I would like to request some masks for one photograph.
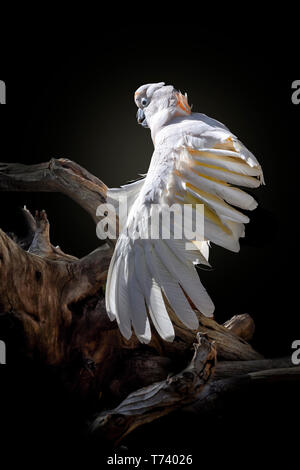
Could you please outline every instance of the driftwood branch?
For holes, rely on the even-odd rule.
[[[265,359],[245,361],[220,361],[217,365],[215,373],[215,379],[222,379],[226,378],[265,370],[282,369],[294,368],[290,356],[285,358],[269,359]]]
[[[186,412],[201,413],[212,412],[222,398],[228,394],[247,387],[252,384],[258,385],[270,382],[300,380],[300,367],[296,367],[291,364],[290,359],[281,359],[233,362],[232,364],[227,362],[216,363],[216,350],[213,343],[208,340],[205,335],[198,333],[194,356],[188,367],[178,374],[132,393],[114,409],[100,413],[90,425],[90,433],[95,437],[107,440],[116,446],[130,432],[136,428],[175,411],[179,408],[184,408]]]
[[[233,333],[246,341],[250,341],[253,337],[255,330],[255,325],[253,320],[249,314],[243,314],[239,315],[235,315],[224,323],[224,327],[225,327]]]
[[[33,243],[33,252],[26,252],[15,243],[0,229],[0,272],[1,276],[0,293],[0,312],[16,316],[23,324],[28,345],[31,350],[36,347],[40,348],[48,363],[55,363],[61,361],[65,353],[64,348],[64,343],[60,341],[61,331],[72,323],[72,305],[81,300],[96,293],[104,283],[111,256],[111,249],[105,245],[80,260],[60,252],[52,251],[52,245],[47,246],[42,242],[38,243],[35,236]],[[39,237],[43,237],[43,232],[39,232]],[[41,218],[45,223],[45,214]],[[37,251],[39,245],[42,252]],[[37,227],[40,221],[37,217]]]
[[[91,425],[90,430],[92,434],[97,434],[113,443],[117,445],[126,435],[137,427],[150,422],[173,411],[178,408],[192,402],[200,391],[203,390],[213,375],[216,361],[216,350],[213,343],[207,340],[204,335],[198,333],[197,337],[198,343],[194,344],[195,352],[190,364],[180,373],[170,376],[166,380],[155,383],[130,394],[119,406],[112,410],[101,413],[94,421]]]
[[[246,372],[239,375],[222,379],[218,379],[214,377],[203,391],[201,391],[192,404],[185,407],[185,411],[198,414],[212,413],[223,401],[226,396],[247,389],[251,386],[264,386],[269,383],[274,384],[281,382],[285,383],[293,381],[299,383],[300,379],[300,367],[292,366],[294,367],[277,368],[264,370],[262,364],[262,370],[254,372]]]
[[[0,191],[59,192],[65,194],[79,204],[83,209],[89,213],[93,220],[97,223],[96,210],[98,206],[106,201],[107,186],[100,180],[85,169],[71,160],[65,159],[56,159],[52,158],[49,162],[32,165],[25,165],[17,163],[0,163]]]
[[[194,355],[191,359],[197,332],[186,329],[169,307],[169,313],[174,323],[176,336],[173,343],[164,343],[154,330],[150,345],[141,345],[133,333],[129,342],[122,337],[116,324],[108,319],[105,308],[104,290],[107,271],[114,248],[112,243],[106,244],[81,259],[75,257],[52,245],[49,236],[49,224],[45,210],[33,216],[25,207],[23,211],[27,228],[27,235],[21,239],[12,234],[8,235],[0,230],[0,314],[15,317],[22,323],[27,344],[28,355],[38,354],[45,364],[53,366],[62,371],[62,379],[71,394],[79,394],[82,400],[93,398],[104,409],[94,421],[91,427],[93,435],[104,434],[112,442],[116,443],[135,428],[183,406],[194,413],[212,409],[225,393],[230,393],[249,383],[257,384],[277,380],[299,380],[299,368],[292,366],[289,358],[275,359],[265,359],[249,344],[255,329],[253,319],[247,314],[235,316],[222,325],[196,311],[199,319],[198,338]],[[0,164],[0,191],[57,191],[67,195],[84,208],[97,224],[96,209],[100,203],[105,203],[107,189],[104,183],[74,162],[64,159],[53,159],[49,162],[36,165]]]

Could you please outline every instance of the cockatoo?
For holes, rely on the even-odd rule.
[[[128,211],[109,267],[106,290],[106,310],[111,321],[116,319],[122,335],[129,340],[133,330],[142,344],[151,341],[151,323],[163,340],[171,342],[174,338],[174,328],[166,307],[166,301],[183,324],[193,330],[198,328],[198,320],[192,305],[205,316],[213,316],[214,308],[212,300],[200,280],[194,264],[210,265],[208,259],[210,242],[235,252],[240,251],[239,238],[244,236],[244,224],[249,223],[249,217],[238,209],[254,210],[257,206],[256,199],[236,186],[255,188],[264,183],[262,169],[256,158],[225,125],[203,114],[191,112],[187,97],[170,85],[161,82],[142,85],[136,91],[133,97],[138,108],[137,117],[138,123],[150,129],[154,149],[148,173],[141,179],[117,189],[108,189],[108,201],[116,206],[120,198],[127,198]],[[162,208],[176,203],[180,205],[190,204],[192,208],[191,215],[192,219],[201,203],[204,207],[204,237],[201,241],[194,240],[159,237],[155,239],[145,236],[149,228],[153,206]]]

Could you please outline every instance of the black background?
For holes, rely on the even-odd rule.
[[[234,254],[217,247],[211,250],[212,272],[201,272],[201,277],[216,305],[215,317],[220,323],[235,314],[247,312],[253,316],[256,326],[254,345],[261,353],[271,357],[291,355],[291,342],[300,338],[298,298],[298,265],[299,107],[291,104],[292,82],[298,78],[296,24],[293,19],[265,23],[257,14],[246,24],[243,15],[238,23],[229,15],[219,22],[185,19],[173,11],[168,25],[155,23],[154,31],[140,20],[135,25],[117,26],[109,16],[95,22],[65,23],[40,21],[1,31],[0,79],[7,84],[7,105],[0,107],[1,162],[37,163],[55,157],[67,157],[82,165],[110,186],[117,186],[147,171],[152,152],[151,134],[136,123],[133,93],[143,83],[164,81],[187,93],[195,111],[202,112],[225,123],[256,156],[264,169],[266,184],[254,192],[260,206],[253,214],[239,253]],[[128,439],[129,454],[139,455],[138,448],[190,450],[198,460],[204,448],[207,462],[216,449],[231,463],[240,463],[236,449],[255,462],[259,455],[272,460],[275,454],[288,460],[295,450],[296,438],[291,426],[299,424],[299,388],[294,384],[288,387],[273,385],[260,392],[250,390],[231,399],[214,420],[196,421],[194,417],[183,415],[165,419],[139,430]],[[87,450],[83,434],[84,412],[66,397],[55,377],[15,354],[13,350],[21,345],[18,333],[6,320],[0,323],[1,335],[7,342],[7,366],[1,366],[0,375],[3,396],[0,406],[3,413],[3,442],[13,444],[11,458],[24,442],[27,450],[20,454],[23,460],[35,461],[28,449],[38,447],[55,456],[60,447],[70,456],[97,454],[99,467],[106,449],[99,447]],[[83,256],[98,246],[94,224],[82,209],[63,195],[44,193],[1,193],[1,228],[7,231],[20,231],[23,223],[18,211],[25,203],[30,210],[46,209],[51,225],[52,243],[77,256]],[[286,445],[281,444],[284,437],[288,438]]]

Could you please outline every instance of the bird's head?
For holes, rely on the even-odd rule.
[[[134,97],[135,102],[138,108],[137,117],[138,123],[145,127],[150,127],[151,131],[160,127],[168,123],[172,119],[177,116],[182,116],[191,114],[191,109],[188,103],[186,94],[185,97],[171,85],[165,86],[165,82],[156,83],[143,85],[136,90]]]

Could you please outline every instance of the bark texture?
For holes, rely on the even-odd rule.
[[[0,228],[0,312],[16,317],[23,325],[27,355],[37,354],[42,361],[61,370],[65,385],[71,393],[78,394],[84,400],[95,400],[97,407],[103,409],[90,425],[90,432],[96,436],[105,436],[112,444],[117,444],[129,433],[138,427],[182,407],[200,413],[215,406],[221,395],[251,383],[262,383],[278,380],[300,380],[300,368],[292,365],[289,358],[273,359],[264,359],[249,343],[254,333],[254,322],[248,314],[234,316],[223,325],[198,313],[199,331],[188,331],[169,307],[169,312],[174,323],[176,336],[173,343],[164,343],[155,332],[149,345],[140,344],[134,334],[128,342],[122,337],[116,324],[108,319],[105,309],[104,290],[107,272],[114,247],[113,241],[106,243],[80,260],[52,245],[49,236],[49,222],[45,211],[37,212],[33,215],[24,207],[27,235],[21,239],[15,234],[5,234]],[[104,183],[74,162],[64,159],[53,159],[49,162],[36,165],[0,164],[0,191],[36,191],[61,192],[73,199],[90,214],[96,224],[99,220],[96,213],[97,206],[106,201],[106,187]]]

